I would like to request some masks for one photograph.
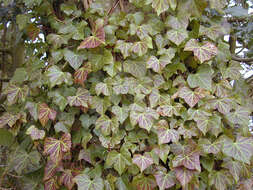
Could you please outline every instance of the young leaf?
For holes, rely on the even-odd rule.
[[[57,163],[62,160],[63,156],[63,154],[69,151],[70,151],[71,145],[71,136],[69,133],[65,133],[59,140],[51,137],[46,138],[45,140],[44,149],[44,153],[50,156],[51,160],[56,163]]]
[[[141,155],[139,154],[135,154],[132,161],[133,161],[133,163],[137,165],[140,169],[142,173],[147,167],[148,167],[154,163],[154,162],[150,155],[148,154]]]
[[[186,167],[188,169],[192,170],[196,170],[201,171],[199,156],[200,156],[198,151],[197,153],[195,150],[195,152],[187,153],[180,154],[176,156],[173,160],[173,167],[177,167],[182,166]]]
[[[116,43],[115,49],[118,50],[120,50],[121,54],[122,54],[124,59],[126,59],[129,55],[130,57],[130,52],[131,48],[133,45],[133,43],[129,43],[125,42],[122,40],[118,40]]]
[[[2,128],[6,125],[10,126],[8,127],[13,127],[14,124],[20,119],[20,115],[16,115],[6,112],[0,117],[0,128]]]
[[[196,56],[198,58],[201,63],[202,63],[209,60],[214,57],[217,53],[218,52],[217,47],[213,44],[209,42],[205,42],[204,45],[201,46],[197,40],[193,39],[192,39],[188,41],[185,46],[184,51],[193,51],[195,57]]]
[[[153,0],[152,2],[152,6],[155,10],[156,11],[158,16],[163,12],[169,9],[169,1],[167,0]]]
[[[53,178],[56,174],[56,172],[62,170],[60,163],[56,163],[50,160],[48,160],[44,169],[44,176],[43,181],[49,180],[49,179]]]
[[[101,27],[97,29],[93,32],[93,35],[88,37],[84,39],[78,47],[77,50],[83,49],[86,48],[95,48],[101,45],[101,44],[105,44],[105,34],[104,29],[105,28]]]
[[[64,49],[64,57],[67,62],[69,62],[70,65],[73,69],[78,70],[79,68],[82,64],[85,58],[83,55],[81,55],[74,53],[74,52],[67,49]]]
[[[143,42],[141,41],[139,42],[135,42],[131,48],[131,51],[135,53],[136,54],[141,57],[142,56],[147,53],[148,47],[146,43],[147,42]]]
[[[84,66],[75,71],[74,76],[74,82],[79,84],[83,85],[85,80],[86,80],[88,75],[91,70],[90,66],[87,62]]]
[[[57,112],[54,110],[48,107],[48,105],[44,103],[40,104],[39,103],[38,110],[39,114],[38,117],[42,126],[45,126],[47,123],[49,119],[53,121],[57,118],[56,117]]]
[[[92,181],[87,174],[81,174],[77,176],[74,179],[74,180],[77,184],[78,188],[78,190],[104,190],[104,183],[102,179],[103,178],[97,177],[99,176],[95,177]]]
[[[26,134],[31,136],[32,140],[36,140],[43,139],[45,136],[45,132],[44,130],[40,130],[38,129],[33,125],[32,125],[27,129]]]
[[[110,94],[109,89],[106,83],[103,83],[101,82],[97,84],[95,88],[95,90],[98,96],[101,94],[106,95],[104,96],[109,96]]]
[[[112,113],[114,113],[117,117],[117,118],[120,122],[122,125],[123,123],[127,118],[129,114],[129,108],[125,106],[122,107],[118,106],[113,106],[112,109]]]

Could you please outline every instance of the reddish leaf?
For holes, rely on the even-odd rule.
[[[163,120],[159,121],[156,131],[158,135],[159,144],[163,144],[168,143],[171,141],[173,142],[177,142],[178,141],[180,137],[178,132],[174,129],[170,129],[168,126],[168,124],[166,120]]]
[[[5,112],[0,118],[0,128],[2,128],[6,125],[10,126],[8,127],[13,127],[13,126],[17,121],[18,120],[20,119],[20,115],[17,115],[11,114],[7,112]]]
[[[159,187],[159,190],[164,190],[169,188],[175,185],[175,183],[174,176],[170,173],[166,173],[162,171],[159,171],[154,174],[154,175],[156,179],[156,181]]]
[[[222,145],[220,141],[215,141],[212,143],[207,139],[201,139],[199,142],[199,143],[201,146],[204,152],[208,153],[217,154],[220,152]]]
[[[193,91],[187,87],[184,87],[180,89],[179,92],[179,97],[183,98],[187,104],[191,107],[193,107],[197,104],[201,97],[199,94]]]
[[[44,182],[44,189],[47,190],[57,190],[58,189],[57,186],[56,178],[52,178],[48,179],[48,180]]]
[[[48,160],[45,167],[44,172],[44,176],[43,180],[45,181],[48,180],[54,176],[55,176],[56,172],[62,170],[60,163],[56,163],[50,160]]]
[[[72,171],[70,170],[64,170],[60,177],[59,182],[60,180],[60,184],[62,184],[68,188],[68,190],[71,190],[73,188],[74,184],[73,178],[74,178],[72,174]]]
[[[7,96],[7,100],[10,105],[14,104],[18,102],[24,102],[26,97],[28,93],[28,87],[26,85],[23,87],[22,88],[17,86],[13,84],[11,84],[4,90],[3,94],[6,94]]]
[[[173,167],[185,166],[187,168],[191,170],[196,170],[201,171],[199,156],[200,156],[198,151],[197,153],[195,150],[195,152],[187,153],[180,154],[176,156],[173,160]]]
[[[188,41],[185,46],[184,51],[193,51],[194,54],[200,61],[202,63],[209,60],[214,56],[217,55],[218,50],[216,46],[213,44],[209,42],[205,42],[204,45],[201,46],[196,39],[192,39]]]
[[[38,129],[33,125],[31,126],[27,129],[26,134],[31,136],[32,140],[36,140],[43,139],[45,136],[45,132],[44,130],[40,130]]]
[[[39,28],[34,24],[29,24],[27,28],[26,29],[28,33],[29,38],[33,41],[35,41],[38,36],[40,32],[40,28]]]
[[[140,169],[142,173],[147,167],[148,167],[153,164],[153,160],[151,156],[149,154],[139,155],[141,154],[137,154],[133,156],[133,160],[132,160],[134,164],[136,164]]]
[[[80,68],[76,71],[75,70],[74,77],[74,82],[79,84],[83,85],[85,80],[87,79],[88,74],[91,70],[90,66],[91,65],[87,64],[86,65]]]
[[[71,136],[69,133],[65,133],[60,139],[60,140],[49,137],[50,138],[46,138],[44,146],[44,153],[50,156],[51,160],[56,163],[57,163],[62,160],[63,154],[69,151],[70,151],[71,145]]]
[[[195,172],[193,170],[189,170],[183,167],[178,167],[174,169],[177,180],[180,182],[183,187],[187,185],[191,180],[194,175]]]
[[[154,189],[157,185],[156,186],[156,182],[153,176],[149,175],[151,176],[145,176],[141,174],[139,175],[134,177],[133,182],[133,186],[134,186],[136,190],[154,190]]]
[[[91,97],[88,90],[82,88],[78,88],[77,91],[76,96],[71,96],[67,97],[69,105],[72,106],[77,106],[77,107],[81,106],[87,108],[88,108],[88,101],[89,101]]]
[[[41,124],[43,125],[41,126],[45,126],[47,123],[49,119],[53,121],[55,120],[57,112],[54,110],[49,108],[47,104],[43,103],[41,105],[40,103],[38,107],[39,117],[38,115]]]
[[[91,48],[95,48],[99,46],[100,45],[105,43],[105,35],[104,28],[102,27],[98,29],[93,32],[93,36],[90,36],[84,39],[78,47],[77,49],[80,50],[78,49]]]

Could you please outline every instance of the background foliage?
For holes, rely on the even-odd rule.
[[[252,1],[238,0],[234,1],[218,0],[56,0],[6,0],[1,2],[0,12],[1,26],[0,61],[1,65],[0,102],[0,188],[5,189],[54,190],[58,189],[99,190],[123,190],[208,189],[226,190],[230,189],[251,190],[253,186],[252,167],[253,139],[249,126],[249,120],[253,109],[249,84],[252,78],[244,79],[239,70],[251,70],[252,56],[252,16],[249,12]]]

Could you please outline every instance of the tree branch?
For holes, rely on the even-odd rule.
[[[243,62],[249,65],[253,64],[253,58],[244,58],[238,57],[234,55],[232,55],[232,60],[240,62]]]

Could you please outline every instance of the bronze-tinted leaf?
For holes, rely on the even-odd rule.
[[[19,102],[24,102],[26,97],[28,94],[28,86],[25,85],[24,87],[20,87],[14,84],[11,84],[4,90],[3,94],[6,94],[7,96],[8,103],[11,105],[16,103]]]
[[[140,169],[142,173],[147,167],[148,167],[154,163],[152,162],[154,162],[152,158],[149,154],[139,155],[141,154],[138,154],[134,155],[133,159],[133,163],[137,165]]]
[[[49,106],[45,103],[41,103],[43,104],[39,104],[38,109],[39,114],[38,117],[42,126],[45,126],[47,123],[49,119],[53,121],[57,118],[56,117],[57,112],[54,110],[48,107]]]
[[[18,120],[20,119],[20,115],[10,114],[12,113],[5,112],[0,118],[0,128],[2,128],[6,125],[10,126],[8,127],[13,127],[13,126],[17,121]]]
[[[183,187],[187,185],[191,180],[193,177],[195,172],[193,170],[189,170],[183,167],[178,167],[174,169],[176,178],[177,178]]]
[[[156,179],[156,181],[159,187],[159,190],[164,190],[169,188],[175,185],[175,181],[174,176],[170,173],[166,173],[162,171],[159,171],[154,174],[154,175]]]
[[[78,88],[76,94],[76,96],[69,96],[67,97],[69,105],[71,106],[75,106],[79,107],[81,106],[87,108],[88,108],[88,100],[89,102],[91,97],[89,91],[83,88]]]
[[[69,133],[65,133],[59,140],[51,137],[46,138],[45,140],[44,149],[44,153],[50,156],[51,160],[56,163],[57,163],[62,160],[63,156],[63,154],[69,151],[70,151],[71,145],[71,136]]]
[[[33,125],[32,125],[27,129],[26,134],[31,136],[32,140],[36,140],[43,139],[45,136],[45,132],[44,130],[40,130]]]
[[[70,190],[72,189],[74,185],[74,181],[73,178],[74,178],[72,174],[72,171],[68,169],[66,170],[64,170],[61,174],[60,179],[59,177],[60,184],[62,184]]]
[[[97,29],[93,32],[93,35],[88,37],[84,39],[78,47],[77,49],[80,50],[78,49],[91,48],[95,48],[101,45],[101,44],[105,44],[105,34],[104,29],[105,28],[101,27]]]

